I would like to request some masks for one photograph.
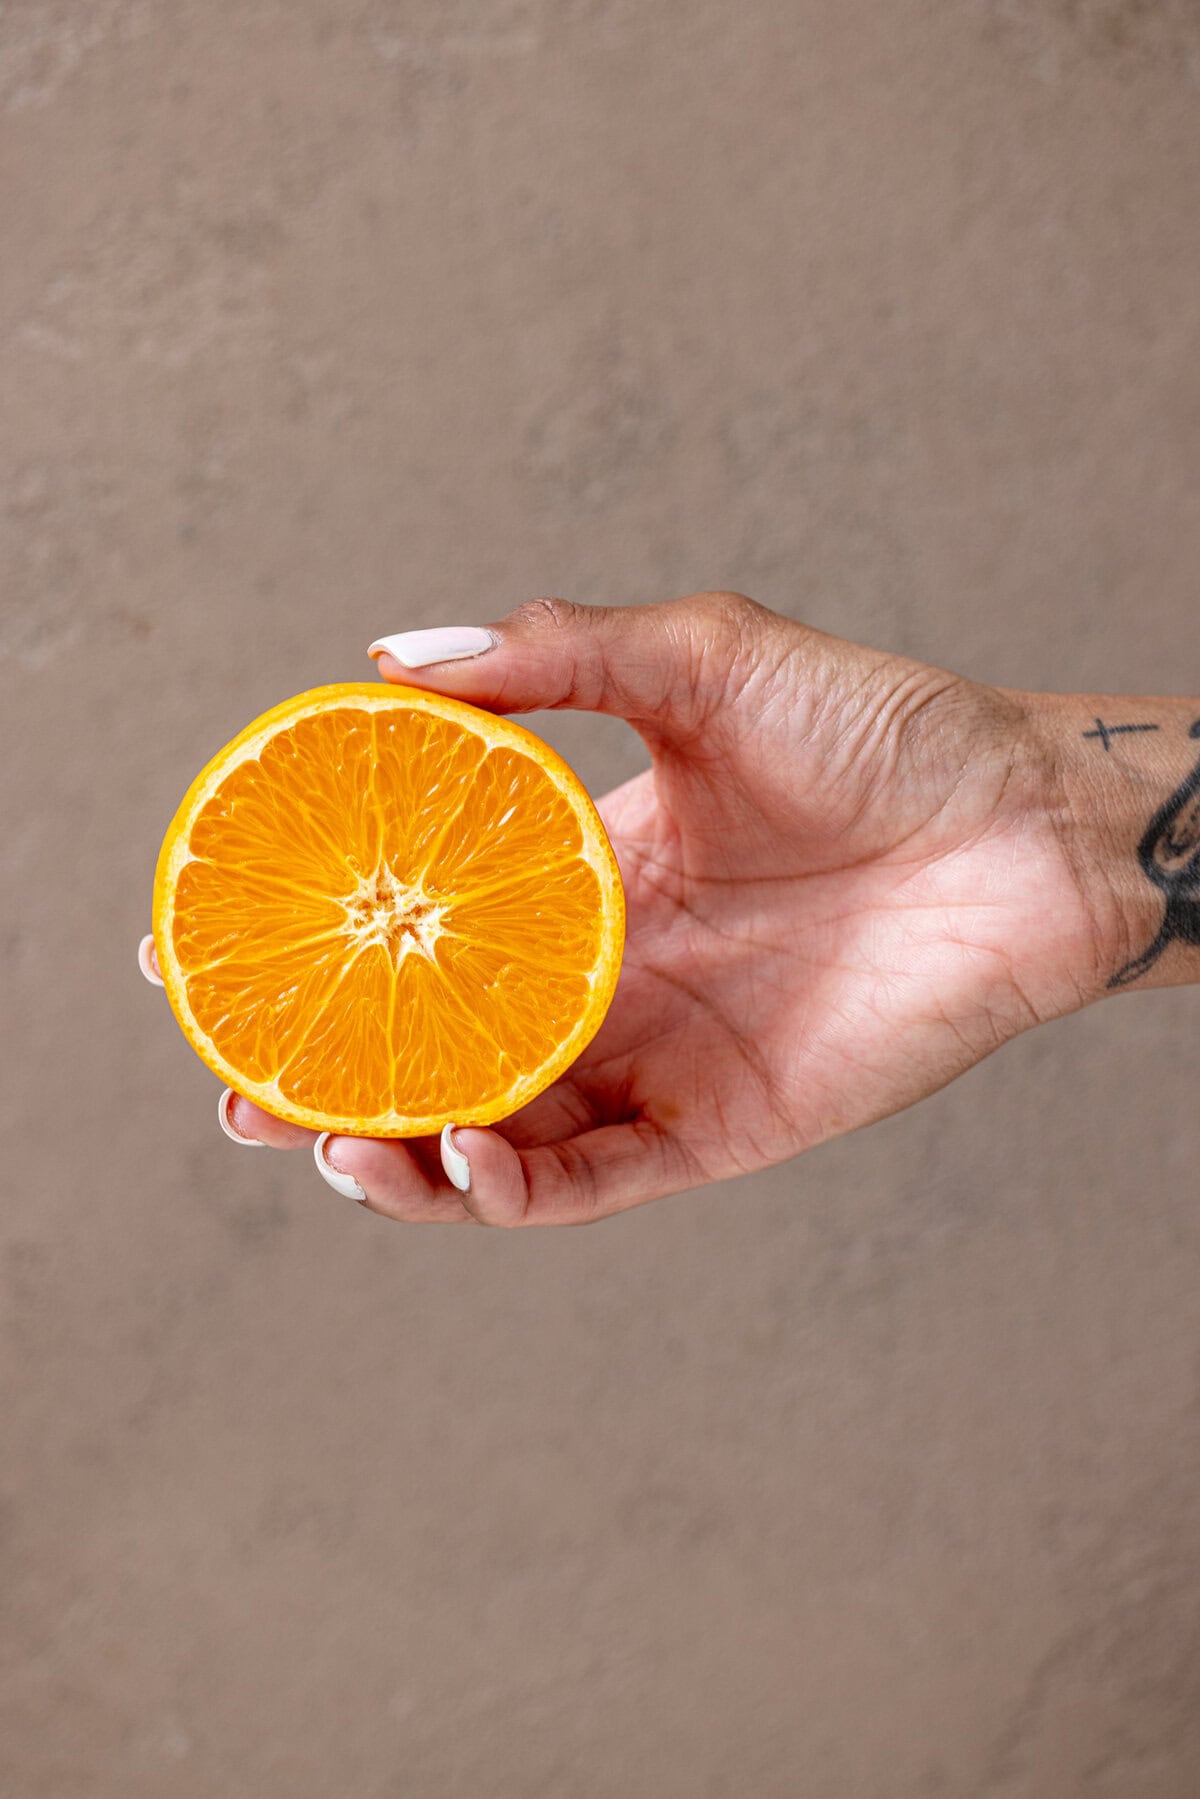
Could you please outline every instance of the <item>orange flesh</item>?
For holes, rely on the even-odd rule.
[[[195,1046],[238,1088],[282,1115],[403,1134],[437,1120],[503,1112],[585,1026],[589,1037],[602,1016],[613,984],[613,903],[594,835],[612,856],[587,796],[545,747],[506,721],[486,721],[516,741],[491,744],[459,718],[472,709],[439,702],[452,717],[402,703],[361,709],[349,702],[298,716],[262,743],[257,756],[236,761],[187,821],[187,850],[172,887],[168,991]]]

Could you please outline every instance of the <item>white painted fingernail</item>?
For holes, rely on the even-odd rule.
[[[217,1110],[219,1124],[223,1132],[231,1141],[245,1147],[266,1147],[260,1140],[243,1135],[234,1128],[230,1120],[228,1109],[230,1103],[235,1096],[232,1089],[225,1088],[219,1096]]]
[[[324,1152],[326,1144],[333,1133],[325,1132],[319,1135],[314,1144],[314,1158],[319,1172],[328,1185],[342,1196],[361,1202],[366,1200],[367,1195],[359,1183],[351,1176],[334,1168],[327,1162]]]
[[[146,934],[139,943],[137,955],[139,969],[147,981],[161,987],[165,984],[159,971],[154,941],[152,934]]]
[[[375,640],[368,648],[368,656],[375,658],[385,652],[407,668],[416,669],[438,663],[473,658],[495,647],[499,640],[494,632],[481,627],[437,627],[389,635]]]
[[[467,1157],[456,1144],[453,1136],[454,1126],[448,1123],[442,1130],[440,1140],[440,1157],[444,1172],[451,1183],[458,1191],[465,1193],[470,1190],[470,1165]]]

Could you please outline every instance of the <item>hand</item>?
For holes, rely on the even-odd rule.
[[[443,1145],[336,1138],[324,1144],[325,1164],[374,1211],[399,1220],[474,1220],[499,1225],[585,1222],[688,1188],[765,1166],[903,1108],[943,1085],[1023,1029],[1099,997],[1122,954],[1117,912],[1087,890],[1086,861],[1063,818],[1062,780],[1046,721],[1028,701],[936,669],[839,641],[730,594],[705,594],[659,606],[600,610],[545,599],[517,609],[466,659],[442,659],[464,633],[412,632],[375,645],[384,678],[443,691],[501,713],[571,706],[625,717],[647,741],[654,766],[599,802],[628,890],[628,942],[618,993],[599,1035],[563,1078],[527,1108],[492,1129],[460,1129]],[[235,1134],[284,1148],[313,1138],[237,1098],[230,1108]]]

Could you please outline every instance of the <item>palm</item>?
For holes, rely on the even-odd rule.
[[[519,1145],[557,1139],[567,1131],[642,1118],[670,1137],[683,1185],[759,1167],[902,1108],[948,1081],[1039,1016],[1004,945],[1025,942],[1034,961],[1042,938],[1081,928],[1075,895],[1052,840],[1037,839],[1011,798],[1012,758],[979,756],[979,772],[961,781],[967,743],[976,751],[990,721],[974,712],[971,687],[929,695],[932,717],[869,737],[838,760],[830,746],[848,734],[834,704],[814,741],[811,710],[775,745],[782,781],[738,760],[736,737],[721,760],[719,777],[670,760],[607,796],[600,806],[622,865],[629,901],[629,935],[621,984],[607,1024],[567,1078],[504,1130]]]

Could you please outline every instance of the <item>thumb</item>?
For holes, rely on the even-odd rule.
[[[629,721],[650,743],[680,744],[701,730],[715,709],[740,689],[760,659],[762,642],[775,616],[741,595],[707,593],[655,605],[620,607],[586,607],[551,598],[530,601],[490,627],[437,627],[378,638],[368,649],[386,680],[445,693],[499,713],[568,708],[609,713]]]

